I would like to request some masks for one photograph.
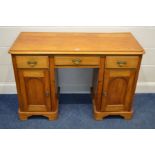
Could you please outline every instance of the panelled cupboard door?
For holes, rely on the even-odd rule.
[[[49,71],[44,69],[32,69],[34,70],[28,69],[22,69],[18,70],[20,84],[23,106],[24,104],[24,111],[35,112],[42,112],[51,111],[51,105],[50,90]]]
[[[136,71],[135,69],[105,69],[105,74],[103,88],[103,92],[101,108],[102,111],[115,111],[113,112],[120,111],[130,111],[132,100],[134,88],[135,75]]]

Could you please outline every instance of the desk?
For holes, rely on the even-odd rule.
[[[127,119],[131,119],[133,113],[132,106],[132,102],[135,90],[142,57],[144,50],[136,40],[131,33],[64,33],[42,32],[22,32],[18,37],[10,49],[9,52],[12,56],[13,65],[17,88],[19,105],[19,116],[21,120],[26,120],[29,116],[36,115],[40,115],[48,117],[49,120],[53,120],[57,118],[58,114],[58,96],[57,73],[57,68],[94,68],[94,76],[91,89],[93,106],[93,112],[95,120],[100,120],[109,115],[120,115]]]

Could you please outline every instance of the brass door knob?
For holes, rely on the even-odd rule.
[[[50,94],[49,91],[46,91],[45,94],[47,98]]]
[[[72,61],[75,65],[79,65],[82,61],[81,59],[75,58],[77,59],[73,59]]]
[[[107,92],[103,91],[102,96],[107,96]]]

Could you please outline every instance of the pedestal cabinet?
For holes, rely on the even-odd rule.
[[[34,111],[32,112],[39,111],[50,111],[51,109],[51,105],[50,88],[49,75],[49,71],[47,70],[30,70],[22,69],[24,70],[20,70],[18,74],[19,74],[19,81],[21,88],[21,93],[23,97],[23,109],[26,111]]]
[[[54,69],[52,66],[50,69],[50,61],[48,56],[40,56],[36,55],[38,56],[12,56],[14,67],[15,75],[17,86],[19,102],[19,116],[21,120],[26,120],[29,116],[36,115],[42,115],[48,117],[50,121],[51,120],[56,119],[57,115],[57,105],[58,107],[57,94],[54,92],[56,91],[54,79]],[[52,72],[52,78],[50,77]]]
[[[94,72],[92,86],[91,90],[92,96],[94,116],[97,121],[109,115],[121,115],[126,119],[130,119],[133,113],[132,104],[142,57],[144,51],[143,49],[132,35],[131,33],[69,33],[35,32],[22,32],[19,36],[9,51],[12,56],[14,70],[17,88],[19,104],[19,116],[21,120],[26,120],[29,116],[36,115],[42,115],[48,117],[50,121],[56,119],[58,115],[58,88],[56,72],[58,68],[93,68]]]

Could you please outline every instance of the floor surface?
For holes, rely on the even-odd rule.
[[[59,116],[58,120],[54,121],[48,121],[48,119],[44,117],[31,117],[26,121],[20,121],[18,117],[17,111],[18,107],[17,95],[0,95],[0,128],[7,129],[45,129],[43,128],[50,129],[121,129],[138,129],[151,128],[155,128],[155,94],[136,94],[134,98],[134,115],[132,120],[125,120],[120,117],[108,117],[102,120],[103,121],[98,121],[94,120],[92,113],[92,106],[91,99],[90,95],[86,94],[61,94],[60,97]]]

